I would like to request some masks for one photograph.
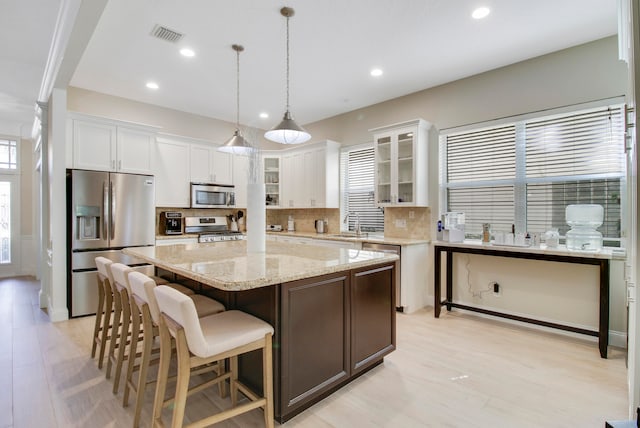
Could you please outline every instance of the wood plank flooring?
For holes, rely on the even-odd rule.
[[[584,427],[602,428],[606,420],[627,418],[625,351],[610,347],[609,360],[600,359],[596,342],[490,320],[461,312],[451,312],[435,320],[431,309],[410,315],[397,314],[398,349],[386,358],[384,363],[285,424],[289,427]],[[111,393],[112,384],[90,356],[93,316],[53,324],[38,306],[39,283],[30,277],[0,279],[0,428],[65,427],[130,427],[132,422],[133,401],[128,408],[122,408],[122,388],[117,396]],[[210,409],[228,406],[228,401],[217,397],[217,389],[192,397],[188,402],[187,418],[210,413]],[[222,427],[262,427],[262,413],[258,410],[218,425]],[[142,418],[144,426],[148,426],[153,394],[151,387],[147,392]],[[165,422],[170,422],[170,410],[165,410]]]

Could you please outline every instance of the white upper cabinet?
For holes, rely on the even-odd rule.
[[[218,151],[216,146],[203,146],[193,144],[191,147],[191,182],[225,184],[229,185],[233,184],[232,163],[232,155],[230,154]]]
[[[233,183],[235,187],[235,206],[238,208],[247,208],[247,188],[250,158],[248,156],[234,155],[232,156],[233,166]]]
[[[421,119],[410,121],[369,130],[374,134],[375,166],[375,198],[379,206],[428,206],[428,144],[437,144],[437,132],[431,124]]]
[[[280,207],[281,199],[281,187],[282,177],[281,160],[280,156],[270,155],[265,155],[263,158],[263,175],[265,186],[266,199],[265,203],[268,208],[276,208]]]
[[[155,128],[118,123],[114,121],[103,120],[80,117],[72,117],[72,134],[71,138],[72,150],[72,167],[79,169],[95,170],[130,173],[147,174],[152,174],[152,157],[155,138]]]
[[[156,143],[155,154],[153,164],[153,171],[155,176],[156,206],[163,207],[190,207],[190,187],[189,183],[190,179],[190,145],[177,139],[158,136]]]
[[[310,145],[296,149],[287,150],[282,156],[282,169],[281,173],[282,181],[280,190],[282,194],[280,207],[285,208],[339,208],[339,143],[328,141]]]

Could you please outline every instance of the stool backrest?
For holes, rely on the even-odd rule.
[[[106,279],[112,284],[113,282],[113,278],[111,274],[110,265],[113,264],[113,261],[101,256],[95,258],[96,267],[98,271],[99,279],[103,281]]]
[[[202,331],[193,300],[184,294],[167,286],[160,285],[154,288],[154,293],[161,313],[165,314],[183,327],[189,349],[193,354],[203,356],[208,355],[207,348],[207,344]]]
[[[131,295],[131,291],[128,280],[128,274],[134,270],[128,266],[121,263],[112,263],[111,266],[111,272],[115,283],[119,290],[125,288]]]
[[[160,312],[153,289],[157,286],[153,279],[142,273],[137,271],[133,271],[128,274],[129,283],[132,293],[137,296],[148,304],[153,322],[157,325],[159,324],[160,316]]]

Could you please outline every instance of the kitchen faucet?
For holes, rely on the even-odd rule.
[[[343,221],[346,224],[348,220],[350,215],[354,215],[354,213],[356,217],[355,228],[355,235],[359,238],[362,234],[359,216],[358,212],[353,212],[347,213]]]

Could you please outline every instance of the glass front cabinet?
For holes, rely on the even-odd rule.
[[[265,203],[266,207],[280,207],[280,192],[281,172],[280,157],[270,156],[266,156],[263,158],[264,166],[264,178],[266,198]]]
[[[375,198],[379,206],[428,206],[428,148],[430,131],[435,128],[429,123],[421,119],[372,129],[374,137],[375,165]]]

